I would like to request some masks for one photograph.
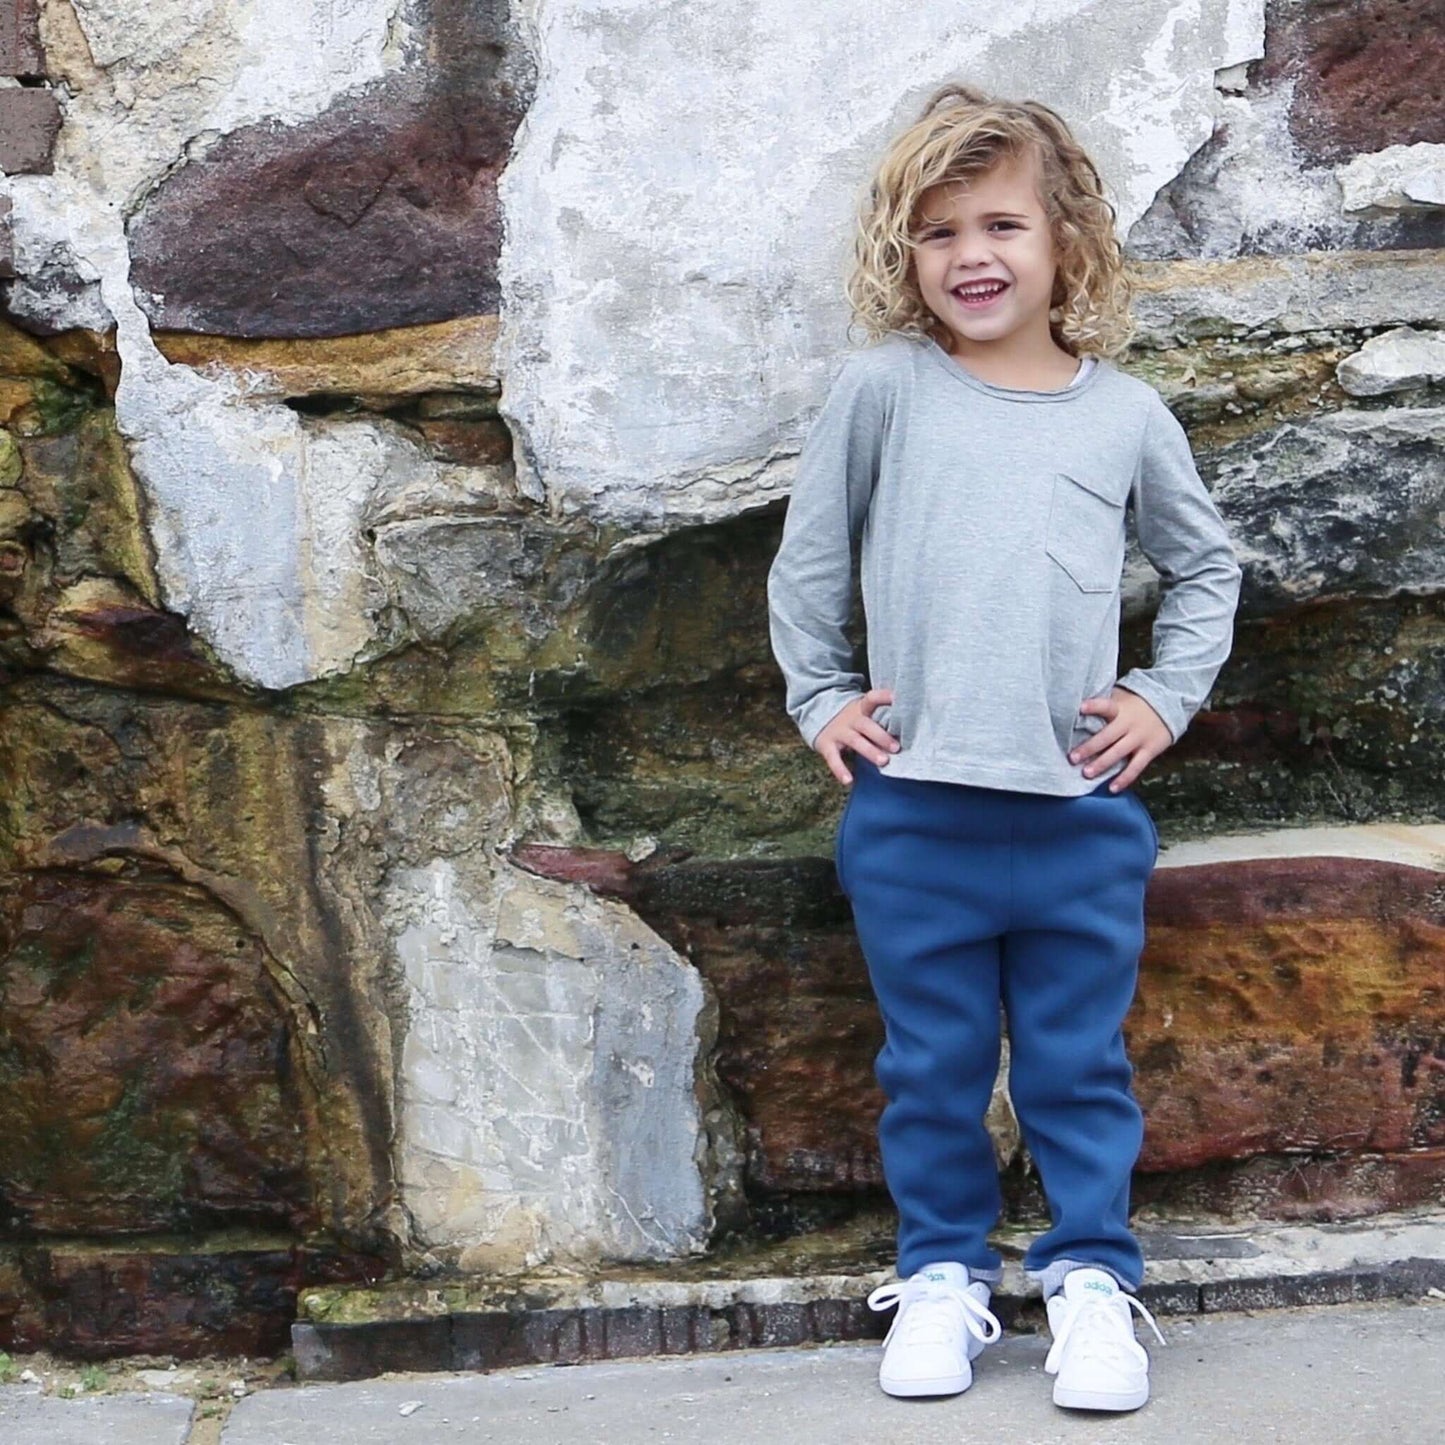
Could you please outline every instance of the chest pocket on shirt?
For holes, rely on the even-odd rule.
[[[1110,592],[1119,584],[1123,566],[1125,497],[1114,499],[1112,483],[1099,478],[1080,474],[1059,472],[1054,477],[1046,544],[1047,553],[1083,592]]]

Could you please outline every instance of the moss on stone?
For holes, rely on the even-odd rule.
[[[19,447],[15,439],[8,431],[0,429],[0,486],[11,487],[18,481],[23,470],[23,458]]]

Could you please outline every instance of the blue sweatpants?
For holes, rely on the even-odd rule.
[[[886,1030],[875,1072],[887,1100],[878,1126],[885,1179],[899,1214],[897,1273],[905,1279],[926,1263],[956,1259],[976,1278],[997,1281],[1002,1261],[986,1240],[1002,1206],[996,1160],[984,1122],[1000,1058],[1000,1004],[1009,1021],[1009,1091],[1049,1205],[1053,1227],[1031,1245],[1023,1264],[1049,1294],[1078,1264],[1105,1268],[1128,1290],[1142,1280],[1142,1253],[1128,1226],[1129,1180],[1142,1143],[1142,1125],[1121,1030],[1135,990],[1144,932],[1144,889],[1157,858],[1159,840],[1147,807],[1132,788],[1111,795],[1106,778],[1092,793],[1073,798],[893,777],[856,753],[848,759],[855,777],[837,833],[836,861]]]

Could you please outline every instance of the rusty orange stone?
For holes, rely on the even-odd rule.
[[[1363,859],[1297,856],[1159,869],[1151,880],[1147,912],[1149,928],[1136,1004],[1128,1025],[1137,1094],[1148,1118],[1142,1169],[1177,1170],[1264,1153],[1427,1150],[1445,1145],[1445,889],[1440,875],[1429,869]]]

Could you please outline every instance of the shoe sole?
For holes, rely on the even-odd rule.
[[[909,1380],[879,1379],[880,1386],[889,1396],[906,1397],[958,1394],[969,1388],[972,1382],[971,1376],[956,1375],[927,1379]]]
[[[1106,1393],[1078,1389],[1062,1388],[1056,1383],[1053,1392],[1054,1403],[1063,1408],[1083,1410],[1120,1412],[1138,1409],[1146,1403],[1149,1397],[1149,1389],[1147,1384],[1139,1390],[1128,1394]]]

